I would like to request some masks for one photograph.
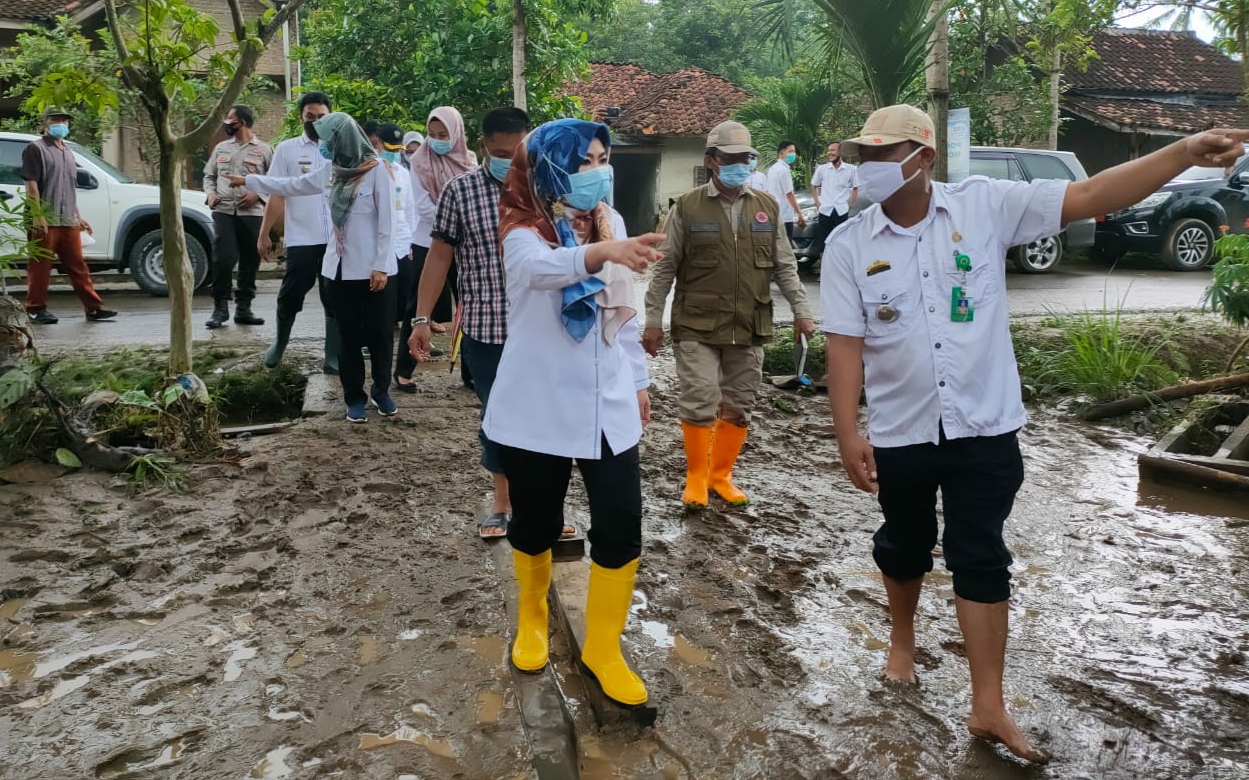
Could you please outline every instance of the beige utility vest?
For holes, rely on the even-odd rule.
[[[743,193],[740,224],[734,227],[718,198],[708,197],[706,187],[700,187],[682,195],[677,201],[683,217],[684,234],[680,237],[684,251],[677,273],[670,331],[674,341],[688,340],[715,345],[761,345],[773,334],[773,314],[770,287],[776,259],[776,233],[779,222],[779,209],[774,198],[749,191]]]

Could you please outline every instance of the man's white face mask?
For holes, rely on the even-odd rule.
[[[883,203],[907,183],[921,174],[923,168],[919,168],[909,177],[903,177],[903,165],[925,148],[921,146],[901,161],[875,161],[861,162],[857,172],[863,192],[872,202]]]

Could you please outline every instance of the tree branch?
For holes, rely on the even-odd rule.
[[[239,0],[227,0],[233,26],[236,42],[240,44],[246,40],[247,35],[246,24],[240,4]]]

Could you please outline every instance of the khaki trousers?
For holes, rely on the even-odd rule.
[[[717,417],[739,427],[748,427],[751,411],[762,376],[763,348],[755,346],[730,346],[710,345],[694,341],[679,341],[674,346],[680,390],[678,405],[681,420],[700,426],[712,425]]]

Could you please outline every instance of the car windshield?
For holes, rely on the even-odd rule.
[[[120,183],[136,183],[133,179],[117,168],[86,148],[74,142],[67,142],[73,151],[90,161]]]

